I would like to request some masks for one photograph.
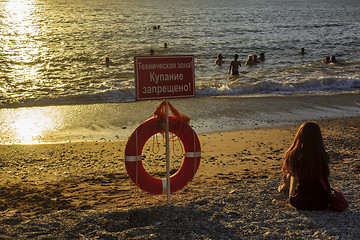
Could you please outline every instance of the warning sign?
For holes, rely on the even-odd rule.
[[[195,97],[195,91],[194,62],[194,56],[186,55],[179,55],[175,56],[141,56],[135,57],[135,68],[136,100],[147,100],[172,98]]]

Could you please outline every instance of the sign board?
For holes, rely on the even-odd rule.
[[[135,77],[136,99],[139,100],[149,100],[173,98],[194,97],[195,95],[195,81],[194,60],[194,56],[188,55],[176,55],[172,56],[139,56],[135,57]]]

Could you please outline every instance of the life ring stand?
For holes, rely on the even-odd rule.
[[[161,179],[155,178],[146,172],[143,166],[141,156],[142,150],[148,139],[159,132],[163,132],[161,128],[161,122],[156,116],[147,120],[143,123],[132,133],[127,142],[125,153],[125,161],[126,169],[132,181],[143,190],[152,194],[161,194],[166,193],[166,179]],[[182,165],[179,170],[170,177],[170,192],[172,193],[182,189],[194,176],[199,166],[201,157],[201,146],[197,135],[188,123],[184,122],[173,116],[169,116],[169,131],[179,137],[184,147],[185,153],[185,157]]]

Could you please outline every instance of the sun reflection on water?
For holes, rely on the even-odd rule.
[[[42,33],[41,19],[38,18],[39,6],[34,0],[11,0],[9,1],[5,1],[0,4],[1,10],[0,10],[2,26],[0,30],[0,46],[3,50],[3,55],[8,63],[11,63],[7,72],[7,77],[18,83],[37,80],[38,76],[38,70],[40,69],[39,60],[45,49],[43,46],[43,42],[41,41]],[[15,83],[13,87],[17,87]]]
[[[9,1],[6,1],[4,6],[7,11],[11,14],[11,18],[17,23],[23,22],[24,19],[26,19],[30,12],[33,5],[31,4],[31,0],[13,0]]]

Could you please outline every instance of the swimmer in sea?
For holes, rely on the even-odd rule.
[[[166,41],[164,44],[164,48],[168,48],[168,43]]]
[[[219,65],[220,66],[224,63],[222,54],[218,54],[217,56],[217,60],[216,58],[215,64]]]
[[[154,49],[152,49],[151,48],[150,53],[151,56],[155,55],[155,53]]]
[[[265,61],[265,53],[260,53],[260,59],[259,57],[260,61]]]
[[[112,64],[114,63],[109,59],[111,58],[107,57],[106,56],[105,63],[106,67],[108,67]]]
[[[330,61],[330,57],[327,56],[323,61],[325,63],[329,63]]]
[[[308,54],[306,53],[304,48],[301,48],[300,50],[300,54],[303,55]]]
[[[238,61],[238,54],[235,54],[234,56],[234,60],[230,62],[229,70],[229,74],[232,73],[232,75],[239,75],[239,67],[241,67],[241,63],[242,62]]]
[[[121,63],[114,62],[111,60],[109,59],[111,58],[107,57],[105,59],[105,65],[106,67],[115,66],[121,65]]]
[[[251,54],[250,56],[249,54],[248,59],[245,64],[245,65],[250,66],[254,65],[253,64],[253,58]]]
[[[332,63],[336,63],[337,61],[334,55],[333,54],[330,58],[330,61],[328,62]]]
[[[254,54],[253,57],[253,64],[259,63],[259,61],[256,54]]]

